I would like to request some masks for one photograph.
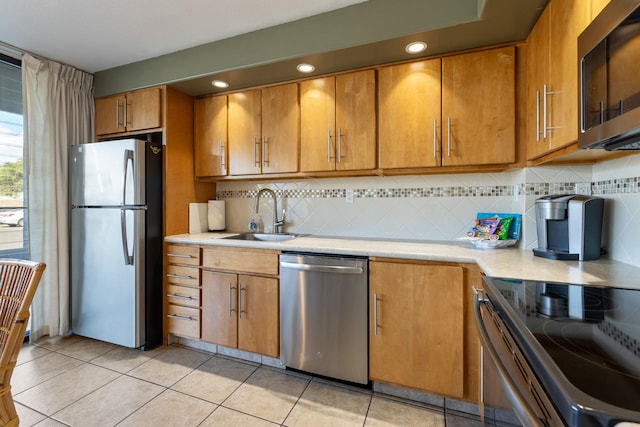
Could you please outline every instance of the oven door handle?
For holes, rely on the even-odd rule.
[[[482,345],[489,354],[490,358],[497,370],[500,378],[505,388],[506,393],[515,413],[522,424],[526,426],[539,427],[544,427],[533,410],[519,391],[513,381],[510,377],[495,348],[491,342],[481,315],[481,305],[491,304],[483,289],[473,288],[475,296],[474,299],[475,317],[480,340]]]

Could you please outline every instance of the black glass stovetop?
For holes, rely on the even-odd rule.
[[[490,278],[485,278],[485,291],[522,350],[534,371],[553,401],[570,425],[612,425],[621,420],[640,422],[640,290]],[[571,422],[579,418],[587,420],[592,419],[594,424]]]

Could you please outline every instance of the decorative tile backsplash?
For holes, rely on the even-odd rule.
[[[269,197],[261,200],[259,216],[254,213],[255,196],[260,189],[266,187],[273,189],[278,197],[278,217],[286,209],[285,230],[292,232],[353,237],[374,237],[452,241],[466,233],[475,218],[476,212],[510,212],[523,214],[522,238],[519,246],[526,249],[538,246],[535,228],[535,199],[546,195],[575,193],[576,183],[588,183],[593,194],[610,200],[605,203],[605,230],[603,234],[603,243],[612,258],[640,266],[640,253],[634,253],[638,242],[629,242],[629,230],[640,230],[640,156],[632,156],[595,165],[563,166],[544,166],[500,173],[473,174],[423,175],[413,176],[310,179],[267,182],[218,182],[217,198],[227,200],[227,230],[244,231],[250,218],[256,218],[267,232],[272,220],[273,205]],[[640,239],[640,231],[631,234]],[[352,201],[346,197],[353,194]]]

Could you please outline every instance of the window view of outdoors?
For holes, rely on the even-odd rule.
[[[21,71],[18,65],[5,62],[0,57],[0,256],[15,258],[29,258],[26,237],[27,216],[23,188],[23,127],[21,81]]]

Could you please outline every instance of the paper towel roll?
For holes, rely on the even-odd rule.
[[[210,231],[217,231],[226,229],[225,222],[225,201],[217,200],[208,200],[208,227]]]

